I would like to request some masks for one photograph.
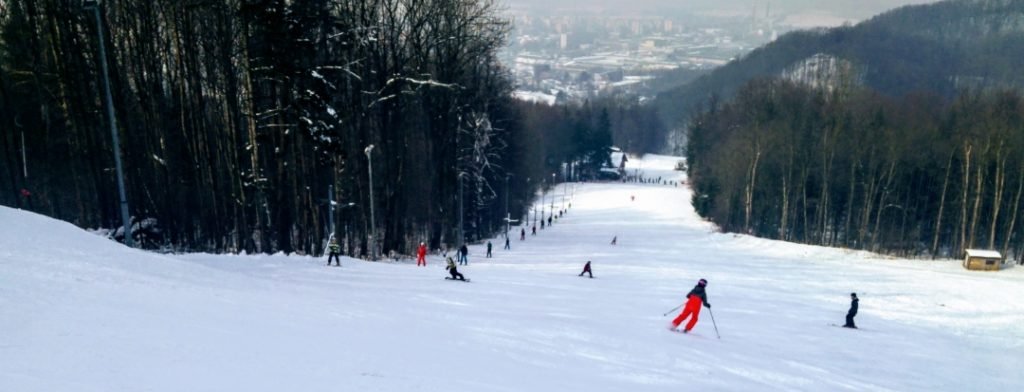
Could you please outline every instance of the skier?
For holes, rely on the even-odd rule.
[[[492,244],[490,240],[489,242],[488,240],[486,250],[487,248],[486,257],[487,258],[491,258],[492,256]]]
[[[537,229],[536,225],[533,225],[531,235],[534,236],[536,235]]]
[[[617,236],[613,236],[613,238],[610,243],[612,245],[617,245]]]
[[[459,262],[460,265],[468,265],[468,249],[464,243],[458,250]]]
[[[456,280],[456,279],[465,281],[466,280],[463,275],[457,271],[456,265],[454,261],[451,257],[447,257],[447,265],[446,269],[449,271],[452,280]]]
[[[426,262],[425,258],[427,251],[427,249],[424,242],[421,242],[417,250],[417,266],[426,266]]]
[[[857,328],[854,322],[854,318],[858,311],[859,304],[859,300],[856,293],[851,293],[851,303],[850,308],[846,316],[846,322],[843,327],[856,329]]]
[[[506,236],[504,248],[506,250],[510,250],[510,238],[507,236]],[[525,235],[525,232],[523,232],[521,238]]]
[[[578,276],[582,277],[584,273],[588,274],[590,278],[593,278],[591,267],[591,261],[588,260],[585,265],[582,272],[578,275]]]
[[[525,240],[525,236],[526,232],[525,233],[525,228],[522,228],[521,231],[520,240],[523,241]]]
[[[631,201],[635,201],[635,195],[631,195]]]
[[[329,255],[328,261],[327,265],[330,266],[332,258],[335,261],[337,266],[340,266],[340,246],[335,238],[331,238],[328,245]]]
[[[707,283],[706,279],[700,279],[698,283],[687,295],[688,299],[683,310],[672,322],[669,330],[675,330],[687,317],[692,315],[683,332],[688,333],[694,326],[697,323],[700,310],[701,302],[706,307],[710,309],[710,305],[707,301],[705,290]]]
[[[541,229],[543,230],[545,226],[545,220],[542,218],[540,222],[541,222]]]

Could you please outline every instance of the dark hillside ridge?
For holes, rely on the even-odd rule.
[[[928,92],[950,98],[963,88],[1000,88],[1021,89],[1024,85],[1024,75],[1018,71],[1024,66],[1024,1],[996,0],[956,0],[924,5],[906,6],[879,15],[858,25],[790,33],[684,86],[659,94],[656,104],[667,125],[676,129],[713,95],[728,100],[742,86],[752,79],[780,76],[783,71],[813,56],[821,54],[833,56],[853,64],[859,83],[882,94],[896,97],[915,92]]]

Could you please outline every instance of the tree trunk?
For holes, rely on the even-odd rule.
[[[948,188],[951,169],[955,151],[950,154],[947,162],[939,205],[936,215],[936,219],[931,250],[933,259],[937,258],[938,253],[939,241],[941,234],[941,224],[942,222],[946,196]]]

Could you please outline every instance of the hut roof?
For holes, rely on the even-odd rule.
[[[1002,258],[1001,254],[998,251],[990,250],[970,249],[966,249],[966,253],[968,257],[994,258]]]

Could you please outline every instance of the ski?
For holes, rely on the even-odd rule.
[[[859,330],[861,329],[857,327],[859,326],[854,326],[854,328],[846,328],[846,326],[842,326],[844,325],[830,323],[829,325],[833,326],[837,326],[835,327],[838,328],[850,330]]]

